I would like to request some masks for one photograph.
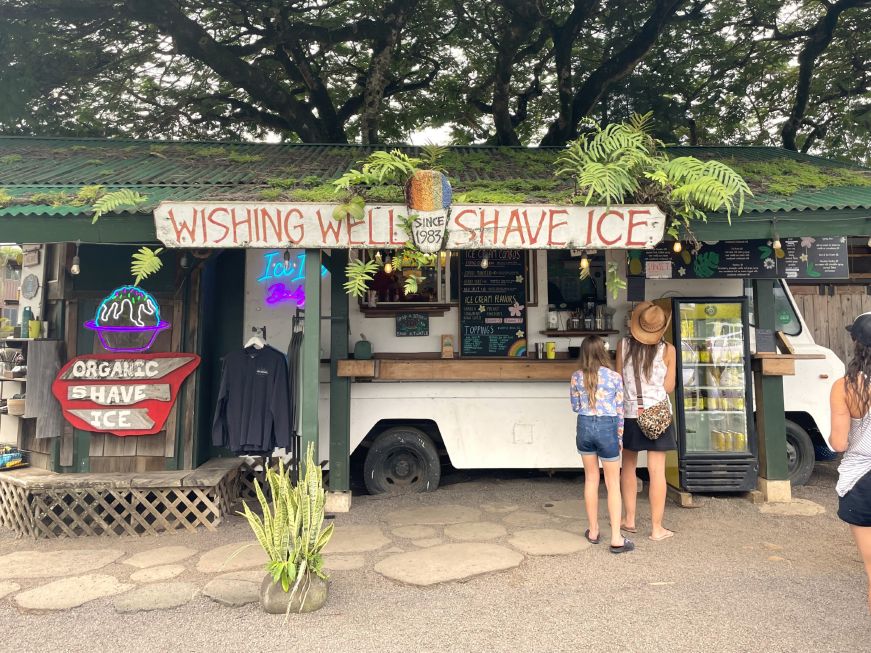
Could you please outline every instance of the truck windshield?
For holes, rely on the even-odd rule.
[[[774,287],[776,329],[790,336],[796,336],[800,334],[802,329],[801,324],[794,306],[790,300],[783,287],[783,281],[779,281]],[[751,326],[756,326],[753,308],[753,292],[751,283],[745,283],[745,295],[748,299],[749,313],[749,321]]]

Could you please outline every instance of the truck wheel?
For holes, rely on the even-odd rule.
[[[786,420],[787,459],[788,467],[788,477],[794,487],[806,484],[811,476],[815,461],[815,451],[811,437],[803,428],[790,420]]]
[[[364,463],[364,481],[369,494],[420,492],[435,490],[439,484],[441,470],[439,456],[431,439],[421,430],[411,427],[396,427],[388,430],[377,436],[369,450]]]

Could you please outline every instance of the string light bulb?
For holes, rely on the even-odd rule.
[[[868,247],[871,248],[871,237],[869,237],[867,244]]]
[[[375,254],[375,259],[377,263],[381,264],[382,260],[382,255],[380,251],[381,250],[377,250]]]
[[[391,274],[393,270],[392,258],[389,254],[386,258],[383,269],[386,274]]]
[[[780,239],[778,235],[775,234],[774,241],[773,239],[772,246],[774,250],[781,250],[782,248],[782,244]]]
[[[440,260],[442,265],[444,265],[447,259],[447,252],[443,249],[440,253]]]
[[[683,247],[681,241],[677,240],[673,243],[673,246],[672,248],[675,253],[679,253],[682,251]]]
[[[586,251],[584,251],[580,260],[580,270],[584,270],[588,269],[590,264],[588,256]]]
[[[489,259],[486,255],[481,259],[480,266],[483,269],[487,269],[489,266]]]
[[[80,241],[76,240],[76,250],[72,262],[70,269],[70,275],[76,276],[80,274],[80,264],[79,251]]]
[[[180,258],[179,264],[182,269],[186,269],[190,268],[190,258],[187,251],[184,251]]]
[[[290,262],[291,256],[290,251],[289,249],[286,249],[284,253],[283,258],[286,267]]]

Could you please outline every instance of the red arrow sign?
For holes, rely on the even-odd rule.
[[[86,431],[107,432],[122,436],[154,434],[162,430],[182,383],[200,363],[200,357],[194,354],[144,353],[140,354],[94,354],[77,357],[69,361],[60,371],[52,386],[52,392],[61,404],[65,418],[75,427]]]

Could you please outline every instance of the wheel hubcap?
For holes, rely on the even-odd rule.
[[[395,452],[386,459],[383,466],[384,478],[389,485],[400,486],[408,486],[413,485],[419,481],[421,477],[421,471],[423,466],[422,462],[414,452],[405,450]]]
[[[797,449],[791,441],[787,440],[786,447],[787,458],[788,468],[789,473],[791,473],[797,468],[798,464],[798,454]]]

